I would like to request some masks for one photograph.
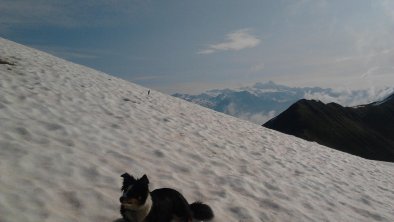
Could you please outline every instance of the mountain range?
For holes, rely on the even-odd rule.
[[[265,127],[302,138],[309,141],[314,141],[326,146],[369,159],[394,162],[394,93],[383,100],[378,102],[352,107],[344,107],[335,103],[331,103],[325,104],[321,101],[307,100],[303,99],[290,106],[287,110],[264,124]]]
[[[383,97],[394,91],[390,88],[381,90],[335,90],[330,88],[310,87],[293,87],[277,84],[272,81],[262,83],[257,83],[252,86],[235,89],[220,89],[210,90],[200,94],[196,95],[183,94],[179,93],[173,94],[173,96],[195,103],[214,110],[220,112],[253,122],[260,125],[274,117],[285,110],[291,105],[301,99],[317,99],[326,102],[336,102],[345,106],[351,106],[368,103]]]

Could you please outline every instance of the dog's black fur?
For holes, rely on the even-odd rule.
[[[131,222],[169,222],[173,220],[177,220],[181,222],[190,222],[194,219],[199,220],[211,220],[214,216],[213,212],[209,206],[200,202],[195,202],[189,205],[185,198],[176,190],[168,188],[157,189],[151,192],[150,192],[148,187],[149,181],[146,175],[137,180],[126,172],[122,175],[123,179],[123,184],[122,188],[123,194],[120,198],[121,206],[120,212],[124,220]]]

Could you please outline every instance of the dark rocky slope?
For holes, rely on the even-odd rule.
[[[369,159],[394,162],[394,94],[382,101],[373,103],[367,105],[354,107],[343,107],[334,103],[325,104],[319,101],[305,100],[300,100],[294,104],[278,116],[264,124],[265,127],[302,138],[309,141],[314,141],[326,146],[345,152],[360,156]]]

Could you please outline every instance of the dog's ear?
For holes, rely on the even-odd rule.
[[[127,173],[125,173],[120,176],[123,177],[123,184],[121,190],[124,191],[128,188],[127,187],[135,183],[136,181],[136,179],[132,176]]]
[[[145,174],[138,180],[145,184],[149,184],[149,182],[148,178]]]

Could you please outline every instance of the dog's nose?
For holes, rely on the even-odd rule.
[[[122,203],[123,202],[125,198],[123,196],[119,198],[119,201]]]

